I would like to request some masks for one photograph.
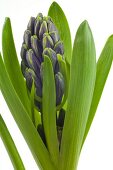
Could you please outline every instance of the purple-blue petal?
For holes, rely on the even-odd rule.
[[[39,77],[40,71],[40,63],[37,59],[37,58],[34,53],[33,50],[28,50],[30,51],[27,51],[26,55],[26,59],[28,64],[31,69],[33,69],[37,76],[38,75]]]
[[[57,59],[55,66],[54,72],[55,74],[58,73],[60,68],[59,69],[59,64]]]
[[[28,46],[26,47],[31,48],[31,31],[27,30],[24,32],[24,43]]]
[[[56,44],[54,48],[55,52],[58,54],[59,54],[63,55],[64,53],[64,47],[62,42],[60,41],[57,43]]]
[[[39,39],[39,30],[41,25],[41,21],[37,19],[35,22],[34,32],[35,36],[36,34]]]
[[[50,35],[52,39],[54,44],[56,44],[59,40],[60,39],[59,35],[57,31],[56,32],[54,31],[55,32],[50,32],[49,35]]]
[[[35,79],[35,74],[33,70],[31,69],[26,69],[25,73],[26,83],[27,86],[30,91],[31,89],[33,80]]]
[[[35,17],[31,17],[28,24],[27,29],[30,30],[32,35],[34,34],[34,29],[35,21]]]
[[[39,38],[42,39],[43,38],[43,34],[48,32],[47,25],[46,21],[43,21],[40,27],[39,34]]]
[[[36,92],[37,96],[42,97],[42,83],[40,78],[38,77],[37,76],[35,80]]]
[[[54,46],[54,44],[52,38],[48,35],[50,34],[44,34],[43,39],[43,49],[48,48],[53,48]]]
[[[62,77],[61,73],[59,73],[55,75],[55,79],[56,89],[56,105],[59,105],[61,103],[64,92],[64,84],[63,75]]]
[[[57,29],[55,25],[52,23],[54,22],[48,21],[48,31],[50,32],[57,31]]]
[[[21,62],[21,70],[23,75],[25,76],[25,72],[27,67],[23,59]]]
[[[31,39],[31,46],[34,52],[36,57],[39,58],[41,55],[39,48],[39,41],[37,37],[38,36],[32,36]]]
[[[47,55],[50,59],[52,63],[53,67],[54,70],[55,68],[56,63],[57,59],[57,56],[55,52],[55,51],[50,48],[45,48],[44,52],[43,50],[43,55]]]

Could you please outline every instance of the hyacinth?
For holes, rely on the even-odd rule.
[[[87,21],[83,21],[80,25],[76,33],[75,39],[72,46],[71,35],[68,22],[62,9],[56,2],[52,2],[47,14],[51,17],[44,17],[40,13],[36,18],[31,17],[24,35],[24,40],[22,45],[21,54],[22,59],[21,66],[21,71],[20,69],[20,65],[18,61],[10,19],[6,18],[3,29],[2,36],[2,44],[3,54],[0,53],[0,89],[15,121],[17,124],[30,149],[35,161],[41,170],[77,170],[78,163],[81,151],[84,143],[89,131],[99,103],[113,60],[113,34],[108,38],[97,62],[96,61],[96,53],[93,35],[90,27]],[[18,169],[25,170],[24,165],[7,128],[0,113],[0,136],[4,143],[14,167],[14,169]],[[57,29],[58,29],[65,47],[65,55],[64,52],[63,45],[60,39]],[[56,87],[56,95],[55,92],[55,85]],[[56,97],[56,105],[55,102],[55,95]]]
[[[43,67],[44,55],[48,56],[50,59],[52,63],[54,73],[56,90],[56,106],[60,104],[61,103],[64,92],[64,80],[63,76],[60,71],[59,65],[57,57],[60,54],[63,60],[64,50],[64,49],[62,41],[60,39],[59,33],[52,20],[48,15],[48,17],[44,17],[40,12],[36,18],[32,17],[31,17],[29,22],[27,28],[24,33],[23,42],[21,50],[21,59],[22,57],[21,65],[21,69],[24,76],[26,80],[27,88],[28,86],[29,91],[31,91],[33,81],[34,81],[35,89],[36,89],[35,96],[35,102],[39,109],[41,106],[42,90],[43,84],[42,80],[43,76]]]

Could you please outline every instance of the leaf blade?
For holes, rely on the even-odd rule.
[[[53,20],[53,21],[55,24],[58,30],[62,41],[63,41],[64,45],[64,52],[65,58],[69,65],[71,63],[72,49],[71,35],[68,22],[64,13],[61,7],[55,2],[53,2],[50,7],[48,13],[48,14]]]
[[[0,137],[1,137],[7,151],[9,155],[11,161],[13,165],[14,169],[18,169],[25,170],[25,168],[19,154],[14,142],[11,136],[5,123],[0,113]]]
[[[56,165],[57,165],[58,161],[59,150],[58,145],[57,135],[56,122],[56,101],[55,84],[53,72],[52,64],[48,56],[44,56],[43,79],[43,96],[42,101],[43,119],[43,123],[46,139],[47,144],[49,152],[50,152],[51,157]]]
[[[102,92],[104,88],[105,83],[110,70],[113,58],[113,35],[109,37],[104,47],[97,63],[97,68],[96,79],[94,92],[91,106],[89,114],[87,123],[85,132],[83,142],[83,144],[85,140],[89,131],[91,125],[94,117],[95,115],[96,110],[99,103],[99,101],[101,97]]]
[[[51,162],[49,154],[42,141],[36,129],[31,121],[31,120],[25,109],[17,95],[15,91],[9,78],[3,62],[1,55],[0,56],[0,83],[1,91],[4,97],[11,112],[16,122],[24,137],[33,155],[36,162],[40,167],[45,169],[45,170],[49,168],[50,170],[54,167],[53,166]]]
[[[68,89],[69,83],[68,79],[67,70],[66,62],[63,60],[61,55],[57,55],[58,60],[59,64],[60,72],[62,73],[64,80],[65,87],[64,88],[64,95],[61,103],[58,107],[57,105],[57,110],[59,110],[63,107],[66,102],[68,95]]]
[[[30,102],[28,98],[25,82],[23,76],[21,72],[20,66],[18,60],[16,51],[14,42],[12,30],[11,25],[10,19],[8,18],[6,18],[3,29],[2,36],[2,45],[4,61],[6,68],[12,83],[19,97],[26,108],[28,112],[30,115],[31,116],[30,106],[29,108]]]
[[[79,157],[79,153],[81,148],[82,141],[84,134],[86,124],[90,107],[92,97],[93,93],[95,80],[96,72],[96,66],[95,47],[93,37],[87,21],[84,21],[80,26],[77,32],[74,44],[73,51],[71,67],[70,81],[69,94],[68,93],[67,109],[65,117],[64,127],[62,136],[61,151],[60,166],[60,170],[67,169],[67,170],[72,169],[76,169]]]

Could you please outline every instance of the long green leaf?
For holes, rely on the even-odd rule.
[[[14,42],[13,37],[11,26],[10,19],[8,18],[6,18],[3,29],[2,38],[2,45],[4,61],[6,68],[12,83],[21,101],[27,110],[29,114],[31,113],[30,110],[30,103],[28,98],[27,93],[25,82],[23,77],[21,71],[18,60],[17,56]]]
[[[1,137],[4,144],[6,148],[12,163],[15,170],[22,169],[20,170],[25,170],[24,166],[19,154],[12,138],[4,121],[1,115],[0,116],[0,137]]]
[[[1,56],[0,57],[0,85],[2,93],[12,114],[15,120],[23,135],[29,147],[30,148],[36,162],[41,168],[42,169],[48,170],[48,169],[52,170],[53,168],[53,166],[51,162],[49,154],[38,133],[31,120],[29,116],[26,111],[13,87],[6,70]]]
[[[93,37],[87,21],[84,21],[80,26],[77,32],[74,44],[73,51],[71,67],[70,83],[69,90],[67,105],[67,109],[65,119],[62,137],[61,149],[60,158],[60,170],[75,170],[77,167],[78,160],[81,147],[82,141],[84,134],[88,116],[92,99],[94,88],[96,73],[96,66],[95,47]]]
[[[34,99],[35,89],[34,81],[33,81],[30,95],[31,107],[32,117],[32,121],[34,124],[35,125],[34,111],[34,105],[35,107],[34,103]]]
[[[61,55],[59,53],[57,56],[59,64],[60,70],[61,74],[62,73],[64,80],[65,87],[64,90],[64,96],[62,102],[58,107],[57,105],[57,110],[60,110],[64,105],[67,99],[68,93],[68,86],[69,84],[67,72],[66,62],[63,60]]]
[[[102,94],[107,77],[110,70],[113,58],[113,35],[109,37],[106,43],[104,48],[103,49],[101,54],[97,63],[97,67],[96,78],[95,87],[92,101],[90,110],[89,114],[86,128],[83,141],[83,144],[85,140],[88,133],[94,117],[96,112],[97,107]]]
[[[52,66],[52,64],[50,60],[47,56],[44,56],[43,74],[43,97],[42,101],[43,107],[43,124],[46,138],[48,150],[49,150],[51,157],[55,164],[56,166],[58,163],[58,159],[59,151],[57,135],[56,122],[56,100],[55,85],[54,76]]]
[[[60,6],[55,2],[53,2],[49,9],[48,15],[53,19],[53,21],[55,24],[58,30],[62,41],[63,41],[64,45],[64,52],[65,58],[69,65],[71,63],[72,49],[72,47],[71,36],[69,27],[68,22],[64,13]]]

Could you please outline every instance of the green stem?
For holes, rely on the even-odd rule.
[[[1,115],[0,116],[0,137],[1,137],[4,144],[6,148],[12,163],[15,170],[21,169],[19,170],[25,170],[24,166],[19,154],[12,138],[9,132],[7,127],[6,126],[4,121]]]

